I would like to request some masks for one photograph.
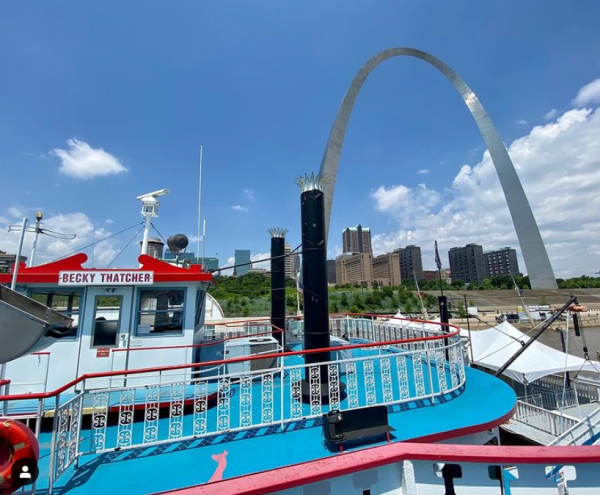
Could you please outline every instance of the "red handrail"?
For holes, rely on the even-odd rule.
[[[600,446],[563,446],[559,447],[517,446],[490,446],[416,443],[395,442],[386,445],[364,449],[288,466],[190,487],[158,492],[163,495],[209,495],[217,492],[221,495],[258,495],[288,490],[305,485],[384,466],[406,460],[421,461],[467,463],[483,463],[493,465],[538,464],[547,465],[558,465],[600,462]]]
[[[125,375],[133,375],[166,371],[174,371],[200,367],[216,366],[227,364],[263,359],[284,357],[363,348],[386,346],[400,344],[446,339],[460,334],[460,328],[455,325],[449,324],[447,326],[455,328],[454,332],[441,335],[372,343],[332,347],[318,349],[268,354],[263,354],[255,356],[244,356],[232,359],[158,367],[91,373],[82,375],[53,391],[41,393],[23,394],[0,396],[0,401],[15,400],[44,399],[54,397],[77,384],[87,379],[104,378]],[[439,322],[428,322],[424,320],[410,320],[403,318],[390,317],[391,318],[408,321],[415,321],[443,325]]]

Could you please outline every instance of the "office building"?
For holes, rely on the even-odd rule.
[[[481,285],[486,276],[486,266],[482,246],[475,244],[469,244],[464,247],[454,247],[450,249],[448,253],[452,280],[456,281],[461,280],[466,283],[471,284]]]
[[[484,252],[484,257],[486,269],[486,273],[488,277],[505,274],[520,275],[516,251],[514,248],[506,247],[496,250],[492,250]]]
[[[407,247],[394,250],[394,253],[398,253],[399,255],[400,275],[402,279],[407,279],[414,282],[416,277],[417,282],[423,278],[423,269],[421,252],[421,248],[419,246],[409,245]]]
[[[350,284],[371,287],[373,281],[372,272],[372,255],[369,253],[355,253],[353,254],[343,254],[337,257],[335,262],[336,272],[336,284]]]
[[[336,261],[334,260],[327,260],[326,264],[327,268],[327,272],[328,284],[336,284],[337,277],[336,276]]]
[[[210,257],[200,258],[196,257],[194,253],[190,252],[180,253],[178,259],[180,262],[184,261],[191,265],[193,264],[195,265],[199,264],[203,266],[203,270],[210,272],[216,272],[219,268],[219,259],[215,257]],[[164,254],[163,260],[169,262],[174,262],[177,258],[175,254],[168,250]]]
[[[428,281],[433,280],[439,280],[438,270],[423,270],[423,276],[422,280]],[[449,284],[451,283],[451,274],[450,270],[446,269],[441,269],[441,278]]]
[[[359,223],[356,227],[347,227],[343,232],[343,253],[367,253],[372,254],[371,235],[370,228],[362,227]]]
[[[250,250],[235,250],[235,263],[236,267],[234,269],[233,276],[240,276],[244,275],[248,273],[251,267],[250,262],[251,261],[250,256]],[[238,265],[245,265],[243,266],[236,266]]]
[[[382,254],[372,259],[372,270],[373,284],[381,286],[396,286],[401,284],[401,278],[399,256],[399,252],[394,252],[392,253]]]
[[[0,250],[0,272],[12,272],[16,258],[16,254],[8,254],[5,252]],[[22,255],[20,258],[21,263],[25,263],[28,258]]]
[[[285,263],[285,273],[287,278],[295,278],[298,271],[300,267],[300,259],[298,253],[291,253],[291,246],[289,243],[285,243],[285,256],[286,254]]]

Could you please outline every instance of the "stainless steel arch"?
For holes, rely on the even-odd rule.
[[[320,168],[320,175],[327,178],[325,185],[325,217],[327,233],[329,228],[332,205],[341,152],[348,123],[356,99],[364,82],[370,74],[379,64],[388,59],[400,56],[410,56],[423,60],[436,68],[450,81],[461,96],[469,109],[485,141],[505,195],[533,289],[557,289],[557,283],[544,244],[527,198],[512,162],[496,128],[478,98],[459,75],[443,62],[430,54],[416,49],[399,47],[385,50],[372,57],[358,72],[345,95],[330,132]]]

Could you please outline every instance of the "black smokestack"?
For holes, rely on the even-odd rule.
[[[302,246],[302,273],[304,289],[304,350],[330,348],[328,287],[327,282],[326,255],[326,245],[323,186],[320,177],[311,176],[300,177],[297,181],[302,189],[301,198]],[[330,351],[305,355],[306,365],[330,360]],[[326,365],[321,368],[321,384],[326,384],[328,380]],[[306,368],[306,381],[309,381],[309,368]]]
[[[273,335],[282,347],[284,346],[284,334],[281,332],[276,332],[276,329],[285,329],[285,314],[286,310],[285,295],[285,236],[287,229],[274,228],[268,231],[271,235],[271,324],[276,328],[273,328]]]

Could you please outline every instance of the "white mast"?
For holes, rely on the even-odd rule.
[[[147,254],[148,243],[152,218],[158,217],[158,209],[159,203],[156,198],[170,193],[170,190],[165,188],[160,190],[138,196],[136,199],[142,201],[142,207],[141,214],[144,219],[145,217],[145,224],[142,245],[141,254]]]
[[[19,268],[24,239],[25,234],[28,220],[25,216],[22,222],[22,226],[18,248],[16,255],[11,286],[11,290],[16,290],[16,286]]]
[[[202,224],[201,215],[201,205],[202,183],[202,168],[203,150],[203,146],[201,143],[200,148],[200,156],[199,179],[199,184],[198,207],[198,213],[197,236],[197,244],[196,257],[199,258],[200,256],[200,250],[201,228]],[[203,241],[204,244],[204,238]]]
[[[41,232],[41,227],[40,229],[41,222],[43,215],[41,211],[36,213],[36,218],[35,233],[29,261],[29,267],[34,267],[37,244],[39,235]]]
[[[206,225],[206,221],[204,218],[203,222],[202,241],[202,265],[204,266],[203,270],[206,270],[205,253],[205,245]]]

